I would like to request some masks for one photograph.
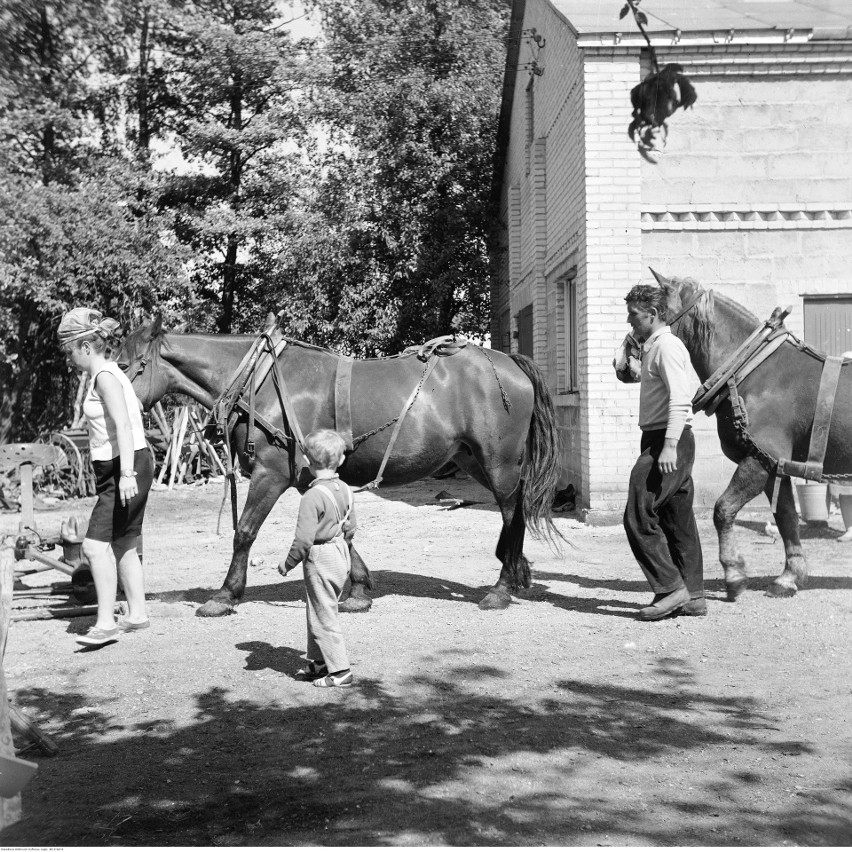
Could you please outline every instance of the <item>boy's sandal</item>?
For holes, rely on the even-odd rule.
[[[319,663],[312,661],[308,661],[308,663],[302,668],[297,671],[295,676],[302,679],[313,680],[328,674],[327,666],[323,663]]]
[[[335,675],[329,674],[323,677],[313,681],[313,687],[324,688],[338,687],[345,688],[353,687],[353,676],[351,671],[341,675]]]

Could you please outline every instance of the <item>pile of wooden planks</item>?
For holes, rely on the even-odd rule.
[[[173,409],[171,422],[159,402],[151,410],[151,424],[146,433],[155,455],[155,482],[157,487],[171,489],[178,485],[185,484],[203,479],[216,478],[226,475],[226,467],[218,449],[203,436],[204,409],[196,403],[180,406]]]

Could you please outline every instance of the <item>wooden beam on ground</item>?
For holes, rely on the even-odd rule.
[[[9,758],[15,758],[14,744],[12,739],[10,711],[4,669],[2,662],[5,651],[11,617],[12,592],[14,580],[14,556],[13,547],[10,537],[0,541],[0,755]],[[21,798],[19,793],[9,798],[0,798],[0,830],[21,820]]]

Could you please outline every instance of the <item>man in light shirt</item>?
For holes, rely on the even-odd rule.
[[[641,453],[631,472],[624,526],[630,546],[654,593],[653,602],[640,610],[640,619],[651,621],[676,613],[699,616],[707,614],[703,585],[703,557],[693,509],[694,488],[692,478],[695,445],[692,430],[690,363],[687,350],[667,325],[667,304],[665,291],[657,286],[637,285],[625,297],[633,336],[641,345],[641,376],[639,426],[642,432]]]

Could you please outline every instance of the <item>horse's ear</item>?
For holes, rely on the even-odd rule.
[[[650,270],[657,282],[661,287],[665,287],[670,284],[670,281],[660,274],[655,270],[653,268],[649,267]]]
[[[148,329],[147,334],[148,339],[152,340],[162,332],[162,315],[158,313],[154,317]]]

